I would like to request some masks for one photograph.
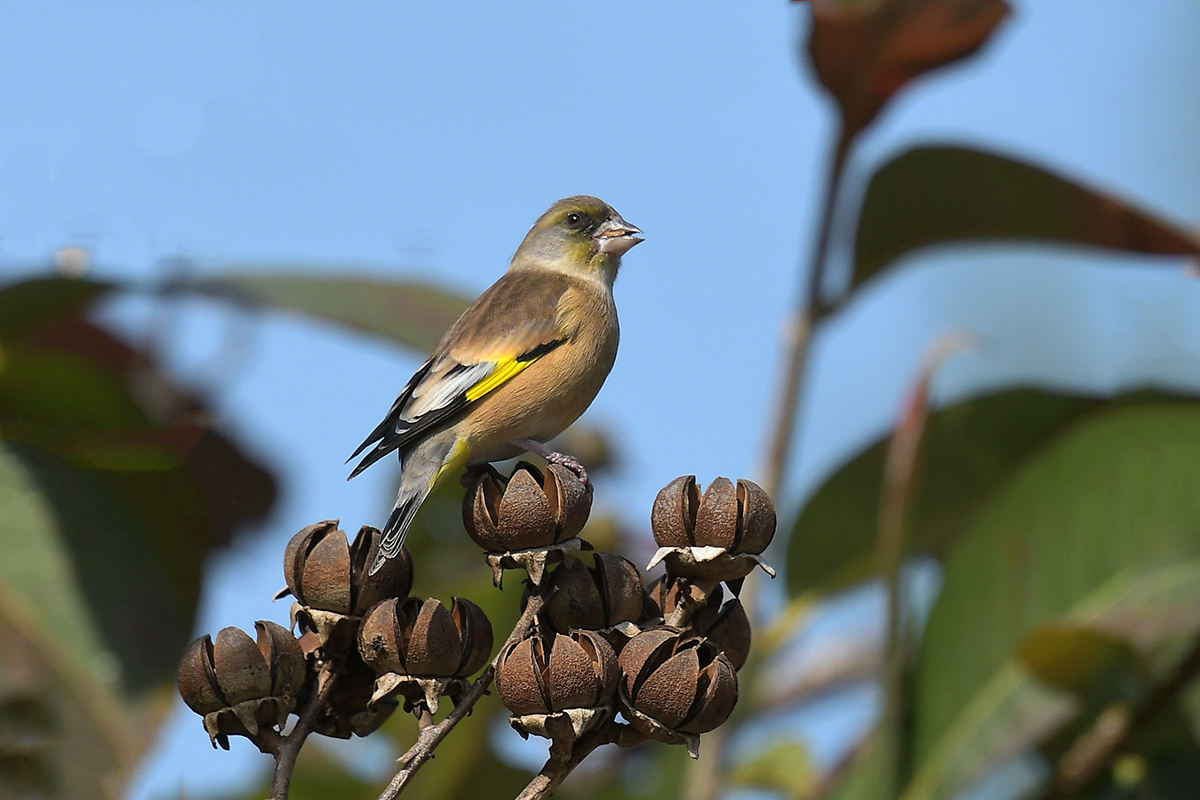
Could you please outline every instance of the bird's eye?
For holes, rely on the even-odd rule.
[[[566,221],[569,226],[573,228],[582,228],[586,218],[581,213],[575,212],[571,212],[566,215]]]

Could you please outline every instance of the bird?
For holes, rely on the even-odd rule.
[[[640,229],[630,224],[609,204],[593,196],[579,195],[559,200],[538,218],[517,249],[506,272],[461,315],[401,391],[384,418],[346,462],[366,452],[347,480],[395,450],[402,466],[396,503],[382,530],[381,542],[369,575],[398,554],[419,508],[435,487],[462,469],[530,452],[571,469],[586,482],[586,471],[574,457],[552,451],[546,444],[573,423],[594,400],[614,364],[618,347],[619,329],[613,289],[623,254],[642,241]]]

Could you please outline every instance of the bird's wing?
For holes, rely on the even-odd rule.
[[[404,447],[432,428],[456,415],[507,382],[549,352],[564,343],[568,336],[560,322],[557,304],[570,285],[567,277],[552,273],[509,272],[478,298],[447,333],[431,358],[411,378],[383,420],[349,458],[353,459],[373,444],[375,445],[351,473],[351,478],[392,451]]]

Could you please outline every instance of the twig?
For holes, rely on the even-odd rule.
[[[574,744],[570,756],[566,761],[551,757],[540,771],[515,800],[545,800],[579,764],[595,749],[606,744],[617,744],[623,747],[633,747],[646,741],[647,737],[628,726],[609,720],[607,723],[583,735]]]
[[[275,754],[276,762],[271,789],[271,800],[286,800],[299,751],[312,730],[318,715],[336,679],[331,662],[325,662],[318,673],[315,689],[300,714],[297,722],[291,733],[280,738]]]
[[[1200,675],[1200,638],[1197,638],[1170,678],[1156,689],[1108,735],[1103,736],[1094,748],[1084,755],[1078,741],[1060,760],[1058,768],[1047,789],[1036,800],[1058,800],[1074,795],[1089,784],[1116,756],[1127,748],[1132,738],[1162,713],[1173,707],[1180,694]],[[1094,725],[1083,737],[1089,736],[1096,730]]]
[[[417,742],[398,760],[402,766],[380,796],[378,800],[394,800],[413,778],[422,765],[432,757],[434,750],[456,725],[470,713],[477,702],[485,695],[493,680],[500,657],[508,647],[526,636],[543,604],[543,598],[535,595],[529,598],[524,612],[495,658],[462,697],[448,716],[438,724],[421,727]]]

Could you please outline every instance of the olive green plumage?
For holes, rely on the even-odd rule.
[[[383,530],[381,553],[372,571],[398,551],[420,505],[435,486],[465,466],[513,457],[528,448],[545,455],[543,444],[575,421],[593,401],[615,361],[620,332],[612,289],[623,254],[640,241],[637,228],[625,222],[612,207],[595,197],[577,196],[558,201],[537,220],[517,250],[506,273],[469,307],[443,338],[431,356],[406,385],[388,413],[351,458],[372,447],[351,474],[351,478],[391,451],[397,451],[403,468],[397,502]],[[554,454],[550,457],[576,466],[571,458]]]

